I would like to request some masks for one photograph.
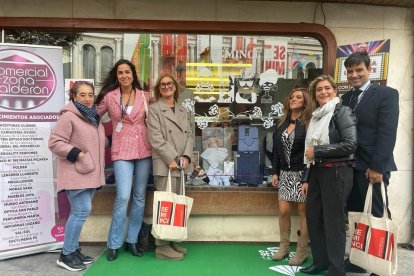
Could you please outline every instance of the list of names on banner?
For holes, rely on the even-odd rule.
[[[24,247],[37,244],[40,242],[46,242],[52,238],[50,232],[46,234],[41,226],[45,220],[49,230],[54,223],[54,216],[51,212],[54,203],[53,198],[53,186],[49,176],[52,169],[52,156],[47,146],[50,129],[50,123],[39,123],[17,122],[15,123],[0,123],[0,171],[2,195],[0,208],[2,208],[1,213],[1,222],[0,232],[2,233],[0,241],[0,250],[8,248]],[[49,201],[42,203],[41,198]]]

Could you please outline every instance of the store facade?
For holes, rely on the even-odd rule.
[[[392,174],[389,198],[394,218],[400,226],[399,242],[406,242],[410,239],[412,165],[413,69],[413,9],[403,8],[341,4],[325,4],[321,8],[312,3],[253,1],[215,1],[209,2],[177,1],[155,1],[150,4],[143,1],[125,1],[102,4],[92,1],[85,1],[81,4],[63,1],[59,7],[40,0],[45,4],[42,8],[28,8],[22,4],[4,5],[0,10],[4,15],[0,20],[5,30],[5,41],[10,30],[22,29],[81,33],[82,37],[65,55],[64,78],[93,78],[97,84],[111,65],[119,58],[133,59],[140,72],[140,78],[150,88],[160,71],[171,71],[186,89],[181,99],[194,114],[194,129],[196,136],[196,153],[201,156],[208,147],[210,137],[218,138],[218,147],[226,149],[227,153],[220,165],[217,175],[230,178],[210,177],[217,181],[212,184],[188,187],[188,194],[196,199],[190,223],[189,240],[210,241],[278,241],[277,204],[277,192],[266,184],[266,177],[269,173],[269,163],[265,156],[264,140],[273,129],[272,124],[279,115],[284,98],[293,87],[305,86],[309,80],[321,73],[335,74],[335,53],[337,45],[384,39],[391,39],[388,85],[400,91],[400,122],[395,153],[399,171]],[[88,220],[82,235],[82,241],[105,241],[110,220],[114,188],[108,187],[97,194],[94,203],[94,215]],[[240,126],[247,126],[253,133],[257,128],[257,147],[244,151],[259,152],[252,163],[260,165],[247,175],[254,178],[227,183],[232,175],[237,181],[237,158],[240,139],[232,139],[232,133],[239,133]],[[151,215],[151,191],[148,192],[147,217]],[[203,163],[204,159],[200,157],[198,165],[207,171],[210,166]],[[226,167],[231,172],[224,173]],[[297,228],[297,220],[292,227]]]

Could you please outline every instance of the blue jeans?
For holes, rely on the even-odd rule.
[[[66,190],[66,193],[71,206],[71,211],[68,219],[66,223],[64,241],[63,250],[63,254],[67,255],[76,251],[79,247],[79,239],[82,227],[86,219],[90,214],[92,207],[92,200],[95,193],[96,189],[79,189],[77,190]]]
[[[129,222],[126,242],[131,243],[137,243],[138,235],[143,219],[145,205],[146,189],[152,163],[151,157],[133,160],[118,160],[114,161],[114,170],[116,182],[116,197],[113,210],[113,215],[108,238],[107,246],[111,249],[117,249],[121,247],[125,239],[125,233],[128,202],[130,198],[132,187],[132,202],[129,217]]]

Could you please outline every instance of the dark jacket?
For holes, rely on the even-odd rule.
[[[363,96],[354,111],[358,119],[357,127],[358,145],[356,152],[356,170],[366,171],[369,168],[381,173],[397,170],[393,155],[394,145],[395,147],[399,113],[399,98],[398,91],[392,88],[372,83]],[[351,93],[347,93],[341,97],[344,105],[349,105]]]
[[[288,165],[281,141],[282,134],[290,124],[289,120],[285,120],[275,131],[273,135],[273,151],[272,170],[272,174],[280,175],[280,170],[287,171],[301,171],[305,168],[304,159],[304,149],[306,134],[305,125],[300,121],[296,121],[295,135],[292,147],[290,158],[290,162]]]
[[[357,148],[357,134],[356,125],[357,121],[355,115],[349,107],[342,105],[342,103],[338,103],[335,108],[334,113],[329,125],[329,139],[330,143],[325,145],[319,145],[314,147],[314,153],[315,165],[319,165],[325,163],[333,163],[351,161],[355,160],[354,154]],[[309,168],[306,168],[302,176],[302,182],[308,182],[309,178]]]

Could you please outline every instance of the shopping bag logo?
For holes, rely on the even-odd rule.
[[[187,206],[184,204],[176,204],[175,208],[174,217],[174,221],[173,225],[175,226],[184,227],[186,226],[187,210]]]
[[[379,229],[372,228],[371,231],[371,237],[368,250],[368,254],[372,255],[379,258],[387,260],[390,260],[391,253],[394,243],[394,236],[391,232],[391,236],[388,231]]]
[[[356,223],[354,234],[352,238],[352,243],[351,248],[355,248],[361,250],[361,251],[365,251],[367,238],[370,227],[368,225],[361,223]]]
[[[169,225],[171,222],[172,215],[173,209],[173,202],[167,201],[159,201],[158,204],[157,220],[158,224],[163,225]]]

